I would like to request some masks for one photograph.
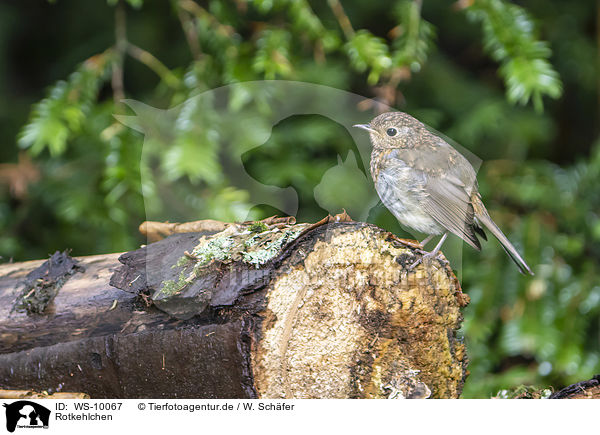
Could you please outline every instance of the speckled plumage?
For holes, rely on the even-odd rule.
[[[477,236],[485,237],[481,224],[491,231],[523,273],[532,273],[528,266],[490,217],[479,195],[475,171],[467,159],[440,137],[431,132],[420,122],[408,114],[400,112],[387,112],[373,119],[370,124],[356,126],[369,131],[373,147],[370,168],[375,187],[383,203],[402,224],[426,234],[433,235],[452,233],[460,237],[475,249],[480,250],[481,246]],[[434,251],[439,249],[441,242]]]

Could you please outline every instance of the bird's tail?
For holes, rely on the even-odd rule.
[[[475,215],[478,221],[484,225],[498,240],[508,255],[518,267],[521,273],[526,274],[535,275],[533,273],[525,261],[520,255],[515,248],[490,217],[488,213],[480,199],[476,201],[475,211]]]

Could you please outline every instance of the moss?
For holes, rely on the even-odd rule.
[[[180,273],[177,281],[173,280],[167,280],[163,282],[163,285],[159,293],[167,296],[171,296],[179,293],[182,289],[186,287],[189,282],[186,280],[184,271],[182,270]]]
[[[260,221],[256,221],[251,224],[249,230],[254,233],[260,233],[268,230],[268,226],[264,223]]]
[[[190,264],[192,260],[187,256],[185,255],[181,257],[180,257],[176,264],[172,266],[172,268],[179,267],[185,267]]]
[[[50,258],[37,268],[29,273],[24,281],[22,289],[14,304],[14,309],[19,312],[25,312],[29,314],[39,314],[44,313],[47,307],[57,295],[62,286],[66,283],[69,278],[77,272],[86,270],[83,267],[78,265],[78,261],[69,256],[68,251],[61,252],[56,251]]]
[[[16,309],[25,311],[30,314],[37,313],[39,314],[44,312],[47,306],[56,295],[66,280],[64,277],[57,280],[57,281],[38,279],[29,286],[25,286],[22,297],[17,300]]]

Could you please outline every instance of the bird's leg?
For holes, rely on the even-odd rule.
[[[422,247],[426,247],[424,246],[435,236],[432,234],[428,236],[420,243]]]
[[[433,250],[421,256],[422,257],[418,259],[408,268],[411,269],[411,270],[419,264],[422,263],[425,258],[433,258],[436,256],[447,237],[449,232],[445,232],[436,246]],[[424,242],[429,240],[431,236],[427,237]]]

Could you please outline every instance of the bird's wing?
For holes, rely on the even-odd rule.
[[[427,142],[427,147],[418,147],[414,149],[398,150],[396,157],[401,159],[416,171],[422,173],[423,185],[423,193],[422,208],[439,224],[462,239],[476,249],[480,250],[481,246],[476,234],[475,228],[478,224],[474,221],[474,211],[471,201],[471,193],[477,192],[476,175],[471,165],[461,154],[440,138],[431,133],[422,138],[422,142]]]
[[[436,221],[442,226],[462,239],[476,249],[480,251],[481,247],[474,230],[474,210],[464,184],[458,183],[451,177],[442,176],[426,176],[427,180],[425,184],[425,198],[422,204],[424,210]]]
[[[451,163],[463,157],[451,148],[440,147],[435,154],[424,155],[422,151],[417,149],[393,149],[386,154],[386,162],[380,176],[385,176],[395,181],[387,185],[387,190],[379,192],[384,203],[396,201],[399,194],[397,183],[404,184],[402,191],[408,190],[413,193],[420,203],[422,210],[434,219],[440,226],[462,238],[466,242],[479,251],[481,246],[474,229],[477,224],[474,220],[474,211],[470,198],[470,193],[477,187],[472,184],[475,180],[474,171],[472,176],[463,176],[464,168],[463,164],[458,165]],[[412,175],[408,178],[404,172],[406,168],[410,168]],[[427,159],[430,155],[434,159]],[[387,183],[381,183],[382,187]]]

